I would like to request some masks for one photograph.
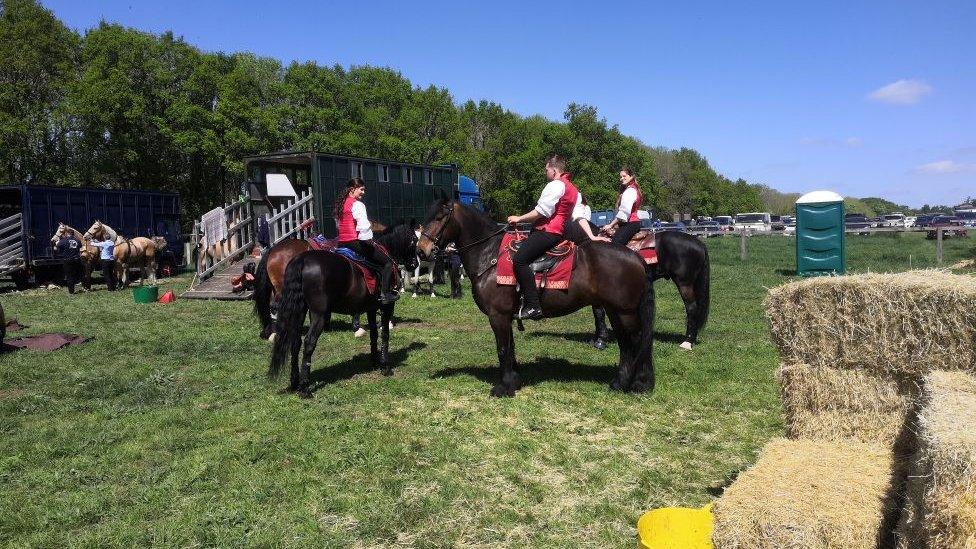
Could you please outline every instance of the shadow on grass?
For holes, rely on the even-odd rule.
[[[589,344],[593,337],[593,332],[565,332],[543,331],[527,331],[524,336],[532,338],[545,337],[559,338],[580,343]],[[669,332],[655,332],[654,337],[655,341],[678,344],[682,343],[685,339],[684,334],[673,333]],[[611,332],[610,341],[615,341],[615,338]]]
[[[775,270],[776,274],[778,274],[784,276],[792,277],[797,275],[797,271],[794,269],[784,269],[780,268],[782,269],[777,269]]]
[[[522,387],[532,386],[542,382],[555,381],[561,381],[572,382],[576,381],[593,382],[608,384],[616,373],[617,366],[595,366],[584,364],[572,363],[564,359],[557,359],[545,357],[528,364],[518,364],[516,368],[522,380]],[[431,377],[436,379],[467,375],[474,377],[490,385],[497,383],[500,378],[500,369],[496,366],[472,366],[447,368],[434,373]]]
[[[339,381],[348,379],[377,369],[372,366],[369,352],[366,352],[334,365],[313,369],[310,375],[310,389],[313,393],[323,387]],[[426,348],[428,344],[420,342],[413,342],[409,346],[390,351],[389,358],[390,362],[395,372],[397,366],[403,363],[410,352]]]

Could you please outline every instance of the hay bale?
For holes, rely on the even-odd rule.
[[[954,548],[976,548],[976,378],[964,372],[933,372],[926,377],[916,426],[919,448],[914,457],[909,479],[906,507],[899,525],[899,545],[903,547],[927,547],[931,549]]]
[[[847,439],[893,447],[896,441],[907,440],[905,429],[906,418],[918,393],[918,385],[911,379],[899,379],[869,371],[810,366],[806,364],[781,364],[776,373],[781,391],[787,435],[791,438],[804,438],[839,441]],[[910,446],[899,446],[901,452],[911,451]]]
[[[891,274],[867,274],[833,277],[820,277],[793,282],[771,289],[765,303],[773,340],[779,350],[783,362],[846,369],[860,368],[897,375],[918,376],[935,369],[972,368],[976,365],[976,278],[930,270]]]
[[[874,445],[850,442],[775,439],[765,446],[756,464],[740,475],[713,507],[715,519],[713,541],[717,549],[828,548],[875,548],[890,541],[889,536],[899,509],[900,480],[903,471],[890,450]]]

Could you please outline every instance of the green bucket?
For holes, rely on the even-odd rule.
[[[155,303],[158,299],[158,286],[141,286],[133,288],[133,295],[136,303]]]

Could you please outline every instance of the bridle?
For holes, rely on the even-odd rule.
[[[433,244],[431,256],[435,256],[441,251],[438,243],[441,236],[447,227],[449,222],[453,220],[454,206],[453,202],[446,211],[447,218],[438,230],[436,237],[430,234],[424,229],[421,230],[421,236],[429,239]],[[506,231],[506,227],[503,227],[483,238],[471,243],[457,247],[457,252],[459,253],[472,247],[481,244]]]

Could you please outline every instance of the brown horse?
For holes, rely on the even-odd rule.
[[[280,242],[264,253],[255,271],[254,297],[255,305],[255,313],[262,325],[261,336],[264,340],[272,336],[274,330],[271,313],[273,304],[282,294],[286,267],[294,257],[313,248],[306,240],[296,239],[287,239]],[[408,224],[398,224],[388,228],[378,223],[373,224],[376,241],[384,245],[398,264],[405,265],[415,258],[416,237]]]
[[[58,241],[63,237],[69,234],[73,235],[81,244],[81,249],[79,254],[83,268],[83,274],[82,285],[87,290],[91,290],[91,274],[93,270],[98,264],[100,256],[98,248],[91,245],[90,240],[85,238],[79,231],[61,222],[56,231],[50,240],[52,247],[56,246]]]
[[[620,355],[618,372],[610,383],[611,390],[652,391],[655,382],[652,357],[654,297],[651,277],[640,255],[624,247],[595,242],[578,247],[569,290],[545,290],[541,296],[544,314],[548,317],[564,316],[587,306],[599,305],[605,309],[618,336]],[[496,223],[480,212],[455,201],[441,200],[434,204],[417,246],[421,257],[431,257],[450,242],[456,243],[465,271],[471,279],[474,299],[481,311],[487,315],[494,334],[502,380],[491,389],[491,395],[497,397],[512,397],[521,384],[516,366],[512,325],[514,314],[519,308],[519,299],[514,287],[497,285],[495,276],[498,252],[504,229],[498,229]]]
[[[128,283],[128,269],[133,268],[139,268],[141,272],[140,285],[144,283],[147,277],[147,270],[150,284],[156,284],[156,253],[166,247],[166,240],[161,237],[150,238],[144,237],[124,238],[113,229],[97,219],[84,235],[85,238],[109,239],[115,241],[114,255],[116,262],[116,276],[124,288]]]

